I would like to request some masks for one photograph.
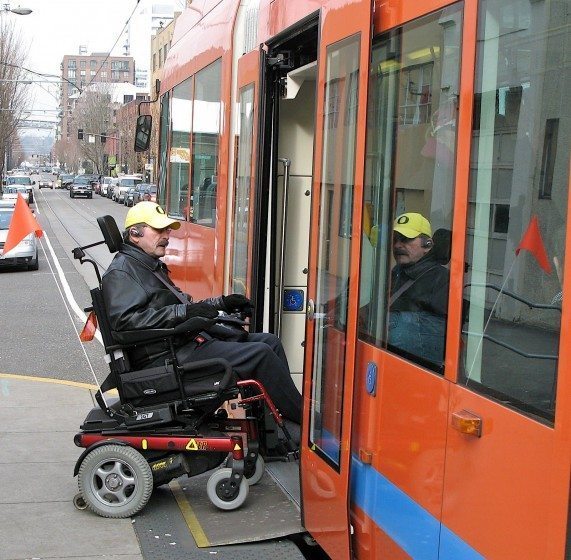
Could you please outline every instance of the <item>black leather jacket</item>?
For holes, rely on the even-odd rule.
[[[410,280],[414,281],[390,306],[390,311],[425,311],[446,318],[448,303],[449,271],[434,258],[431,251],[414,264],[407,266],[396,265],[392,270],[391,295],[396,293],[400,287]]]
[[[162,261],[149,255],[134,245],[124,243],[102,278],[102,289],[111,329],[117,333],[123,331],[165,328],[171,328],[185,321],[187,317],[187,305],[182,303],[173,292],[156,277],[153,271],[159,272],[173,288],[192,302],[191,298],[174,285],[168,276],[168,269]],[[148,343],[129,352],[134,367],[143,367],[145,362],[149,362],[166,353],[169,349],[164,342]],[[223,308],[222,297],[203,300],[219,309]],[[179,338],[176,345],[188,342]]]

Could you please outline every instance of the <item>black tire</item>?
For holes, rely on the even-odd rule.
[[[78,476],[78,484],[79,490],[90,510],[103,517],[112,518],[125,518],[134,515],[144,508],[150,497],[153,489],[153,478],[151,469],[145,458],[136,450],[130,447],[114,444],[107,444],[96,448],[86,455],[80,466]]]
[[[88,195],[87,197],[88,199],[92,199],[92,195]]]
[[[74,195],[71,191],[70,194],[70,198],[74,198]]]
[[[28,270],[33,271],[37,271],[39,268],[39,263],[38,254],[36,251],[35,259],[28,264]]]

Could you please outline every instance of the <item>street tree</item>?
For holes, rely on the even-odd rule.
[[[109,123],[113,121],[112,84],[97,83],[92,85],[87,89],[83,91],[75,106],[72,117],[73,121],[73,127],[77,130],[82,130],[84,134],[83,139],[78,142],[80,158],[92,163],[93,173],[104,174],[104,164],[105,144],[101,141],[103,135],[108,134]]]
[[[8,19],[0,17],[0,177],[4,173],[7,162],[7,156],[16,137],[18,124],[22,119],[27,98],[25,85],[22,81],[26,74],[22,68],[25,61],[25,47],[19,33],[15,31],[14,23]]]

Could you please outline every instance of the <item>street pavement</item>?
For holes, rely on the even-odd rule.
[[[69,560],[143,560],[131,519],[106,519],[75,508],[72,501],[77,491],[77,479],[73,477],[73,469],[81,450],[74,445],[73,438],[92,403],[90,385],[0,373],[0,560],[64,559]]]

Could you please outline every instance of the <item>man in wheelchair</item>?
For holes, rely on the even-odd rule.
[[[242,294],[233,294],[195,302],[174,285],[169,277],[166,265],[159,259],[165,255],[171,230],[180,228],[180,223],[168,217],[160,206],[150,201],[143,201],[131,208],[126,217],[122,245],[102,278],[102,289],[108,317],[112,331],[118,336],[124,331],[172,328],[192,318],[216,319],[220,312],[249,314],[252,308],[251,302]],[[222,358],[228,361],[234,373],[241,379],[254,379],[261,382],[283,416],[297,423],[301,421],[301,396],[292,380],[284,350],[278,338],[270,333],[247,333],[240,342],[217,339],[206,332],[178,335],[173,341],[178,363],[182,365],[213,358]],[[170,348],[166,341],[160,340],[133,347],[128,351],[132,368],[143,369],[162,365],[169,356]]]

